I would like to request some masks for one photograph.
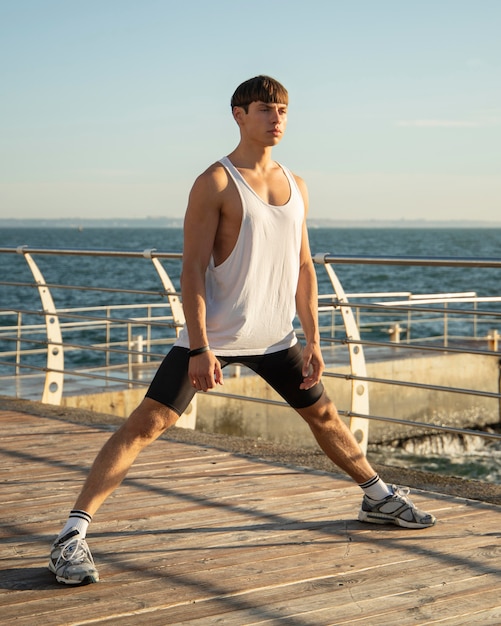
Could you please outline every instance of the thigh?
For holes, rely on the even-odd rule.
[[[308,390],[303,390],[299,388],[303,381],[302,366],[303,368],[302,349],[301,344],[297,343],[291,348],[270,354],[264,355],[254,363],[246,362],[245,364],[257,373],[295,409],[306,408],[317,402],[325,391],[321,382]]]
[[[157,371],[147,391],[146,396],[170,408],[180,415],[185,411],[192,399],[196,391],[189,380],[188,371],[189,358],[187,349],[176,346],[174,346],[166,356]]]

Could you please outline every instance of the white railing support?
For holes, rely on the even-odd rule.
[[[61,329],[57,311],[49,289],[41,272],[38,266],[29,253],[25,251],[23,246],[20,246],[16,251],[23,255],[32,273],[37,286],[44,314],[47,340],[47,368],[42,398],[42,402],[50,404],[59,405],[62,397],[64,381],[64,353]]]
[[[176,335],[178,336],[182,326],[185,324],[185,319],[184,312],[181,301],[177,294],[173,284],[167,272],[157,257],[153,256],[155,248],[143,250],[143,257],[151,260],[156,271],[167,294],[174,322],[176,325]],[[195,429],[197,416],[197,396],[195,395],[186,410],[176,423],[177,426],[182,428]]]
[[[184,311],[180,299],[177,294],[173,284],[168,274],[158,258],[153,256],[154,248],[143,250],[143,256],[146,258],[151,260],[156,271],[167,294],[173,317],[175,324],[179,324],[181,326],[176,327],[176,333],[178,336],[182,326],[185,322]]]
[[[360,342],[359,330],[354,316],[343,288],[331,265],[325,262],[326,254],[319,253],[313,256],[314,263],[323,264],[325,268],[336,295],[344,324],[347,338],[351,340],[348,346],[352,377],[367,377],[366,363],[362,346]],[[352,378],[351,385],[351,412],[360,415],[369,415],[369,396],[368,383]],[[350,416],[350,428],[365,455],[367,451],[369,424],[369,420],[363,418]]]

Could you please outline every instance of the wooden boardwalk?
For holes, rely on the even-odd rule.
[[[501,624],[501,507],[431,492],[414,492],[414,501],[440,518],[435,528],[417,531],[356,522],[361,496],[360,489],[342,476],[254,459],[203,446],[160,440],[143,453],[120,489],[103,506],[92,525],[88,539],[103,582],[78,588],[58,585],[46,568],[49,544],[64,521],[89,464],[108,435],[105,429],[12,411],[0,411],[0,524],[0,623],[33,626],[104,624],[163,626],[168,624],[242,626],[279,624],[283,626],[449,624]]]

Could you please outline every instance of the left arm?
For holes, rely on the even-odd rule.
[[[296,296],[296,309],[306,340],[306,344],[303,351],[303,382],[300,386],[301,389],[309,389],[319,382],[325,367],[320,347],[320,338],[318,324],[318,291],[316,274],[311,255],[306,224],[306,218],[308,210],[308,194],[306,185],[301,178],[295,177],[303,198],[305,209],[302,232],[300,256],[300,268]]]

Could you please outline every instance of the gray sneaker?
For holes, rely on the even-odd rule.
[[[58,582],[71,585],[82,585],[99,582],[99,576],[90,551],[85,539],[80,538],[78,530],[73,528],[66,534],[55,541],[51,548],[50,560],[48,566],[49,570],[54,573]]]
[[[407,528],[417,529],[429,527],[435,525],[436,519],[432,514],[426,513],[418,509],[408,497],[410,491],[409,488],[392,485],[393,493],[382,500],[377,501],[371,499],[364,495],[362,505],[358,517],[359,521],[381,524],[385,524],[390,523]]]

